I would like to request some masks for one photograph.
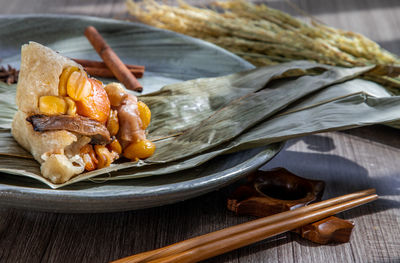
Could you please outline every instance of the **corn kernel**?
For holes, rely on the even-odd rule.
[[[106,85],[105,88],[106,91],[111,105],[115,107],[119,106],[121,104],[122,100],[127,93],[126,92],[124,88],[121,84],[114,82]]]
[[[98,162],[97,168],[101,169],[102,168],[110,166],[114,159],[113,156],[105,146],[101,145],[95,145],[94,148]]]
[[[39,98],[39,109],[41,113],[48,115],[61,115],[66,113],[67,109],[67,105],[63,98],[55,96],[43,96]]]
[[[145,159],[153,155],[155,148],[156,148],[154,143],[148,140],[142,140],[140,141],[131,143],[124,149],[123,156],[129,159],[134,160],[137,158],[140,159]]]
[[[90,95],[92,91],[92,85],[88,79],[86,75],[86,73],[82,72],[74,71],[70,76],[67,83],[67,93],[69,97],[76,101],[80,101],[84,99]]]
[[[64,97],[64,99],[68,107],[67,112],[67,114],[71,116],[75,116],[77,110],[75,100],[74,102],[71,98],[67,97]]]
[[[137,104],[139,113],[139,115],[142,123],[141,127],[142,129],[146,129],[150,123],[151,117],[151,112],[147,105],[144,103],[140,101],[139,100]]]
[[[111,143],[107,145],[108,149],[113,152],[116,152],[119,156],[122,152],[122,148],[118,140],[119,139],[114,139]]]
[[[118,132],[119,128],[118,111],[116,110],[111,110],[110,113],[107,123],[107,128],[111,136],[115,136]]]
[[[67,83],[69,78],[72,73],[79,70],[78,67],[72,66],[70,67],[65,68],[60,76],[59,81],[59,95],[62,96],[66,96],[67,94]]]

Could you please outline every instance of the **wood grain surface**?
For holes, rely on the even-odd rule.
[[[354,221],[355,225],[350,243],[335,245],[316,245],[292,233],[287,233],[211,259],[206,262],[400,262],[400,131],[382,126],[372,126],[343,132],[325,133],[288,141],[284,150],[262,169],[283,167],[302,177],[323,180],[327,183],[323,199],[367,188],[376,188],[381,198],[375,202],[343,213],[338,216]],[[0,262],[105,262],[166,245],[250,220],[250,217],[237,216],[226,209],[226,198],[236,185],[233,185],[194,199],[163,207],[129,212],[102,214],[56,214],[0,208]],[[400,0],[333,0],[329,1],[307,0],[293,1],[309,14],[329,25],[362,33],[396,54],[400,54]],[[125,10],[124,1],[66,0],[10,1],[0,0],[0,14],[39,13],[82,14],[125,19],[129,17]],[[285,1],[271,0],[266,2],[272,7],[278,8],[300,17]],[[193,3],[205,3],[210,1],[187,1]]]

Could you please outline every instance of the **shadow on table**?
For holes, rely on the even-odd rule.
[[[328,152],[333,150],[336,148],[333,139],[329,137],[323,135],[313,134],[315,135],[311,135],[292,140],[287,141],[286,145],[285,146],[286,149],[302,140],[307,146],[307,149],[314,151],[321,152]]]
[[[358,137],[367,141],[370,141],[389,146],[395,148],[400,148],[400,141],[398,138],[400,131],[397,129],[388,126],[382,125],[371,125],[373,126],[368,126],[341,131],[340,133],[347,134],[353,136]],[[335,144],[333,139],[329,137],[322,134],[315,134],[307,136],[287,141],[285,147],[286,149],[302,140],[307,146],[307,149],[319,152],[328,152],[336,149]],[[400,40],[399,43],[400,46]]]
[[[399,130],[394,128],[382,125],[372,125],[374,126],[369,126],[352,129],[350,130],[342,131],[342,133],[361,138],[367,140],[365,141],[370,141],[389,146],[395,148],[399,148],[400,150]]]
[[[321,153],[308,153],[283,150],[271,161],[261,168],[267,170],[280,166],[285,168],[299,176],[316,180],[323,180],[326,184],[324,198],[329,198],[369,188],[375,188],[380,196],[400,195],[400,178],[394,174],[389,176],[370,176],[367,169],[352,161],[343,157],[336,155]],[[392,167],[395,172],[394,167]]]

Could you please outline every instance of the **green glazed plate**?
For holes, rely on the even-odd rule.
[[[253,68],[251,64],[232,54],[210,43],[168,31],[157,29],[141,24],[102,18],[75,16],[45,15],[33,16],[20,15],[22,16],[0,16],[0,51],[1,65],[10,65],[19,68],[20,55],[20,46],[30,41],[35,41],[51,48],[68,57],[86,59],[101,60],[83,35],[84,27],[92,25],[98,29],[125,63],[146,65],[146,72],[144,78],[140,80],[144,88],[144,93],[156,91],[165,85],[195,78],[220,76]],[[198,167],[176,173],[129,180],[96,182],[90,181],[81,182],[56,190],[51,189],[42,183],[28,178],[2,173],[0,179],[0,205],[35,210],[58,212],[106,212],[130,210],[165,205],[197,196],[222,187],[231,183],[263,165],[277,154],[283,144],[274,144],[268,146],[217,157]]]

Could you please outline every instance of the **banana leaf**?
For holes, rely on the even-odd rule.
[[[4,129],[0,129],[0,147],[1,151],[0,155],[16,157],[23,158],[33,159],[33,156],[27,151],[20,146],[14,139],[10,132],[10,130]]]
[[[188,130],[183,134],[172,141],[173,142],[162,143],[156,154],[149,158],[149,162],[155,162],[164,163],[181,159],[202,152],[232,139],[251,127],[262,121],[286,107],[290,104],[307,95],[333,84],[357,77],[371,69],[371,67],[353,68],[339,68],[332,67],[324,73],[314,76],[303,76],[291,81],[281,82],[277,88],[271,89],[268,88],[258,92],[248,94],[233,101],[228,105],[202,122],[198,125]],[[262,70],[262,68],[253,70],[253,71]],[[180,154],[170,154],[175,152]]]
[[[295,62],[266,67],[261,70],[252,70],[221,77],[197,79],[170,85],[163,87],[160,91],[145,95],[140,96],[140,100],[144,101],[152,109],[152,119],[149,131],[151,138],[156,138],[184,131],[196,125],[230,102],[247,94],[256,92],[260,90],[268,83],[272,80],[305,75],[312,69],[320,68],[329,69],[330,66],[304,61],[295,61]]]
[[[252,147],[257,147],[277,141],[310,133],[392,121],[400,119],[399,98],[387,96],[376,98],[363,91],[349,92],[345,99],[341,93],[329,95],[325,91],[333,89],[340,91],[349,86],[352,81],[363,81],[358,84],[367,90],[372,88],[372,82],[355,79],[373,67],[368,67],[348,69],[321,65],[308,62],[296,62],[270,67],[260,68],[219,78],[199,79],[166,86],[161,91],[139,97],[150,106],[153,114],[153,122],[150,131],[150,139],[180,131],[184,133],[176,138],[156,141],[157,151],[153,158],[139,163],[126,162],[114,164],[109,167],[77,176],[65,184],[56,185],[41,177],[38,163],[28,158],[28,154],[12,140],[7,128],[11,122],[15,106],[11,97],[14,93],[15,86],[0,85],[1,98],[0,119],[0,153],[0,171],[34,178],[43,182],[53,188],[57,188],[101,175],[112,180],[118,180],[169,173],[197,166],[218,155],[231,151]],[[300,118],[295,120],[304,122],[304,126],[290,126],[290,122],[284,122],[291,118]],[[301,76],[314,67],[322,69],[319,74]],[[325,122],[322,113],[336,121]],[[341,118],[350,111],[354,111],[352,117]],[[318,100],[315,96],[319,92],[324,92]],[[308,102],[303,98],[314,98],[315,101]],[[316,101],[320,101],[314,106],[309,106]],[[278,147],[278,145],[271,145],[271,149]]]
[[[239,136],[227,144],[206,152],[195,157],[172,164],[160,166],[152,166],[151,169],[143,168],[134,173],[136,177],[150,176],[152,174],[165,174],[189,168],[194,165],[197,166],[221,154],[231,153],[264,145],[269,145],[273,143],[324,131],[335,131],[364,126],[379,123],[391,122],[400,119],[398,111],[400,110],[400,96],[392,97],[376,97],[370,94],[378,94],[386,92],[384,88],[373,82],[360,79],[355,79],[344,83],[331,86],[326,89],[319,92],[309,99],[305,99],[302,103],[304,107],[291,106],[287,111],[276,115]],[[114,180],[127,179],[133,177],[125,171],[121,171],[118,176],[105,178],[103,177],[96,178],[93,180]],[[335,96],[328,99],[326,95],[330,93]],[[369,93],[362,91],[363,86]]]
[[[16,84],[11,85],[7,85],[6,83],[0,81],[0,108],[1,106],[0,113],[0,129],[9,129],[11,128],[12,118],[16,112],[17,111],[17,107],[15,103],[16,89]]]
[[[380,123],[394,122],[400,120],[398,113],[400,109],[400,96],[377,98],[363,92],[359,92],[324,103],[315,105],[298,111],[294,111],[286,115],[281,115],[263,123],[253,129],[251,133],[244,134],[236,144],[230,146],[231,150],[227,152],[237,151],[281,141],[304,136],[319,132],[337,131]]]

